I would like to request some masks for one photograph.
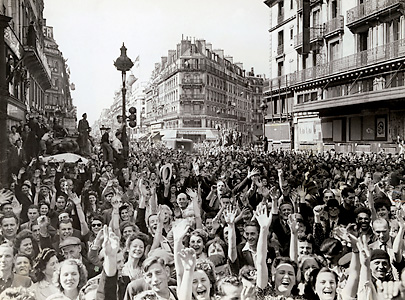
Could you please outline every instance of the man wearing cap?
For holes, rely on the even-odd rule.
[[[59,247],[65,259],[77,259],[81,261],[85,266],[88,272],[88,277],[89,279],[101,273],[101,268],[97,267],[90,262],[88,261],[86,257],[82,256],[81,252],[82,250],[82,244],[83,244],[79,238],[72,236],[70,236],[63,240],[59,245]]]
[[[378,280],[383,281],[393,281],[394,279],[392,272],[392,267],[390,262],[390,258],[387,252],[383,250],[379,249],[373,249],[372,251],[371,249],[370,262],[370,268],[373,281],[374,283]]]

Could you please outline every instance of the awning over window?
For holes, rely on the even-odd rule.
[[[206,139],[209,140],[216,140],[219,136],[217,131],[213,130],[206,130]]]

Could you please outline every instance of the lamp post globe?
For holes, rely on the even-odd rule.
[[[122,137],[123,151],[124,163],[126,164],[128,156],[129,148],[128,140],[127,136],[126,127],[126,99],[126,72],[130,70],[134,65],[131,59],[127,55],[127,49],[123,43],[122,47],[120,49],[122,54],[115,60],[114,65],[118,71],[121,71],[122,75],[122,115],[123,119],[122,130]]]

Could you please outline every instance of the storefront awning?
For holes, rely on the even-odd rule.
[[[209,140],[214,140],[218,139],[219,136],[217,131],[211,130],[207,130],[206,133],[206,139]]]
[[[163,135],[163,139],[172,139],[177,137],[177,130],[167,130],[161,133]]]

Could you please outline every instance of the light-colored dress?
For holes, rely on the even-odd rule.
[[[57,287],[50,283],[44,280],[31,285],[32,286],[28,289],[31,291],[35,294],[35,299],[40,300],[45,300],[50,296],[60,293],[60,291]]]

